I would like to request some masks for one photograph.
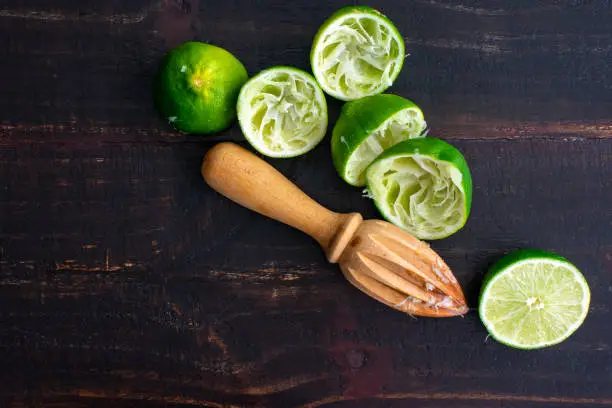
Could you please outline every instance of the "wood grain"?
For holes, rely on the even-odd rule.
[[[224,1],[23,1],[0,2],[0,319],[0,405],[10,407],[417,407],[612,407],[612,331],[609,324],[612,305],[612,87],[611,6],[609,1],[459,1],[427,0],[370,2],[396,21],[411,54],[393,91],[413,99],[423,107],[433,134],[450,141],[464,153],[472,171],[475,187],[472,214],[464,230],[431,246],[443,256],[463,286],[469,305],[475,309],[481,278],[488,265],[513,248],[536,247],[561,253],[582,268],[593,291],[591,311],[582,329],[557,347],[534,352],[514,351],[489,340],[473,309],[464,319],[414,320],[377,303],[349,285],[308,236],[243,209],[210,190],[198,174],[203,154],[219,140],[243,140],[237,127],[211,138],[175,134],[156,115],[151,104],[150,83],[159,57],[172,46],[192,38],[227,47],[243,61],[250,73],[281,63],[308,69],[308,49],[319,24],[344,2]],[[358,211],[371,218],[379,216],[369,200],[334,174],[327,140],[303,158],[269,161],[322,205],[339,212]],[[331,123],[341,104],[330,100]]]
[[[83,134],[100,141],[140,142],[185,140],[157,118],[151,102],[151,78],[163,53],[179,42],[194,39],[206,41],[225,47],[239,56],[251,74],[271,65],[286,64],[308,69],[308,53],[318,25],[333,11],[346,3],[336,0],[295,6],[272,0],[261,3],[234,2],[218,7],[207,1],[141,0],[125,3],[84,1],[77,8],[69,2],[7,2],[0,10],[0,37],[5,41],[0,50],[2,79],[20,86],[4,86],[0,97],[2,145],[56,141],[83,144]],[[398,2],[388,0],[371,3],[393,18],[405,39],[408,53],[404,69],[392,91],[415,100],[423,107],[430,125],[444,138],[514,138],[537,137],[605,138],[612,134],[610,83],[612,50],[609,23],[612,13],[608,1],[483,2],[479,8],[470,3],[433,0]],[[222,134],[229,139],[241,138],[236,128]],[[340,103],[333,103],[332,110],[337,110]]]

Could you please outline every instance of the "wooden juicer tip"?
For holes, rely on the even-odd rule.
[[[202,174],[205,180],[213,189],[242,206],[301,230],[316,240],[324,250],[330,263],[338,263],[345,277],[355,286],[370,296],[391,307],[409,314],[432,317],[446,317],[466,314],[468,310],[462,290],[452,272],[439,255],[426,244],[405,231],[387,222],[375,220],[364,220],[359,213],[342,214],[330,211],[314,201],[270,165],[245,149],[233,143],[219,143],[207,152],[202,165]]]

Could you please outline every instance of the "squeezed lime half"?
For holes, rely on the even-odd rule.
[[[354,186],[365,186],[365,170],[375,158],[387,149],[402,141],[423,136],[427,126],[421,109],[411,101],[396,95],[388,94],[380,94],[345,103],[340,116],[334,127],[331,142],[332,158],[337,171],[344,180]]]
[[[384,218],[421,239],[432,240],[444,238],[456,232],[463,227],[469,216],[472,198],[472,180],[468,166],[462,154],[453,146],[437,138],[427,137],[407,140],[399,143],[382,153],[366,170],[367,189]]]
[[[392,85],[401,70],[405,56],[405,48],[403,39],[396,27],[388,18],[378,11],[366,6],[347,6],[337,11],[328,18],[319,29],[314,39],[311,51],[311,66],[315,77],[325,92],[338,99],[346,101],[354,100],[383,92]]]
[[[312,76],[304,71],[291,67],[280,66],[266,69],[250,79],[242,88],[238,97],[237,109],[240,126],[246,138],[255,149],[266,156],[281,158],[293,157],[306,153],[317,145],[325,135],[328,121],[327,106],[324,94]]]

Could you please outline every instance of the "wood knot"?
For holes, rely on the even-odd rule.
[[[360,236],[356,236],[350,243],[350,246],[353,247],[355,247],[361,243],[362,239]]]

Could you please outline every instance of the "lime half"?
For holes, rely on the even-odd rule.
[[[197,133],[206,134],[218,132],[229,127],[236,118],[236,103],[241,86],[247,81],[247,72],[241,62],[226,50],[212,45],[198,42],[187,42],[167,53],[161,64],[155,80],[154,93],[156,105],[161,115],[175,128],[186,133]]]
[[[324,91],[335,98],[346,101],[353,100],[383,92],[392,85],[401,70],[405,56],[405,51],[403,38],[391,21],[380,12],[365,6],[347,6],[335,12],[321,26],[314,39],[310,56],[313,73]]]
[[[367,190],[382,214],[387,220],[404,229],[420,239],[434,240],[446,237],[461,229],[466,222],[469,215],[472,198],[472,181],[468,166],[462,154],[450,144],[435,138],[425,137],[401,142],[387,150],[372,163],[366,171]]]
[[[313,77],[304,71],[290,67],[279,66],[264,70],[249,80],[242,88],[238,97],[237,111],[239,123],[246,138],[256,150],[267,156],[282,158],[298,156],[312,149],[322,140],[326,133],[328,118],[325,96]]]
[[[557,344],[569,337],[582,323],[587,315],[590,301],[590,290],[584,277],[576,267],[563,257],[540,250],[520,250],[507,255],[494,264],[485,276],[480,296],[479,307],[480,318],[492,337],[502,343],[511,347],[525,349],[535,349]]]
[[[360,186],[365,185],[365,170],[374,159],[388,148],[402,141],[422,136],[426,127],[426,123],[420,108],[412,102],[397,95],[384,94],[366,97],[359,100],[348,102],[343,106],[341,114],[333,130],[331,144],[332,155],[335,167],[342,178],[351,185]]]

